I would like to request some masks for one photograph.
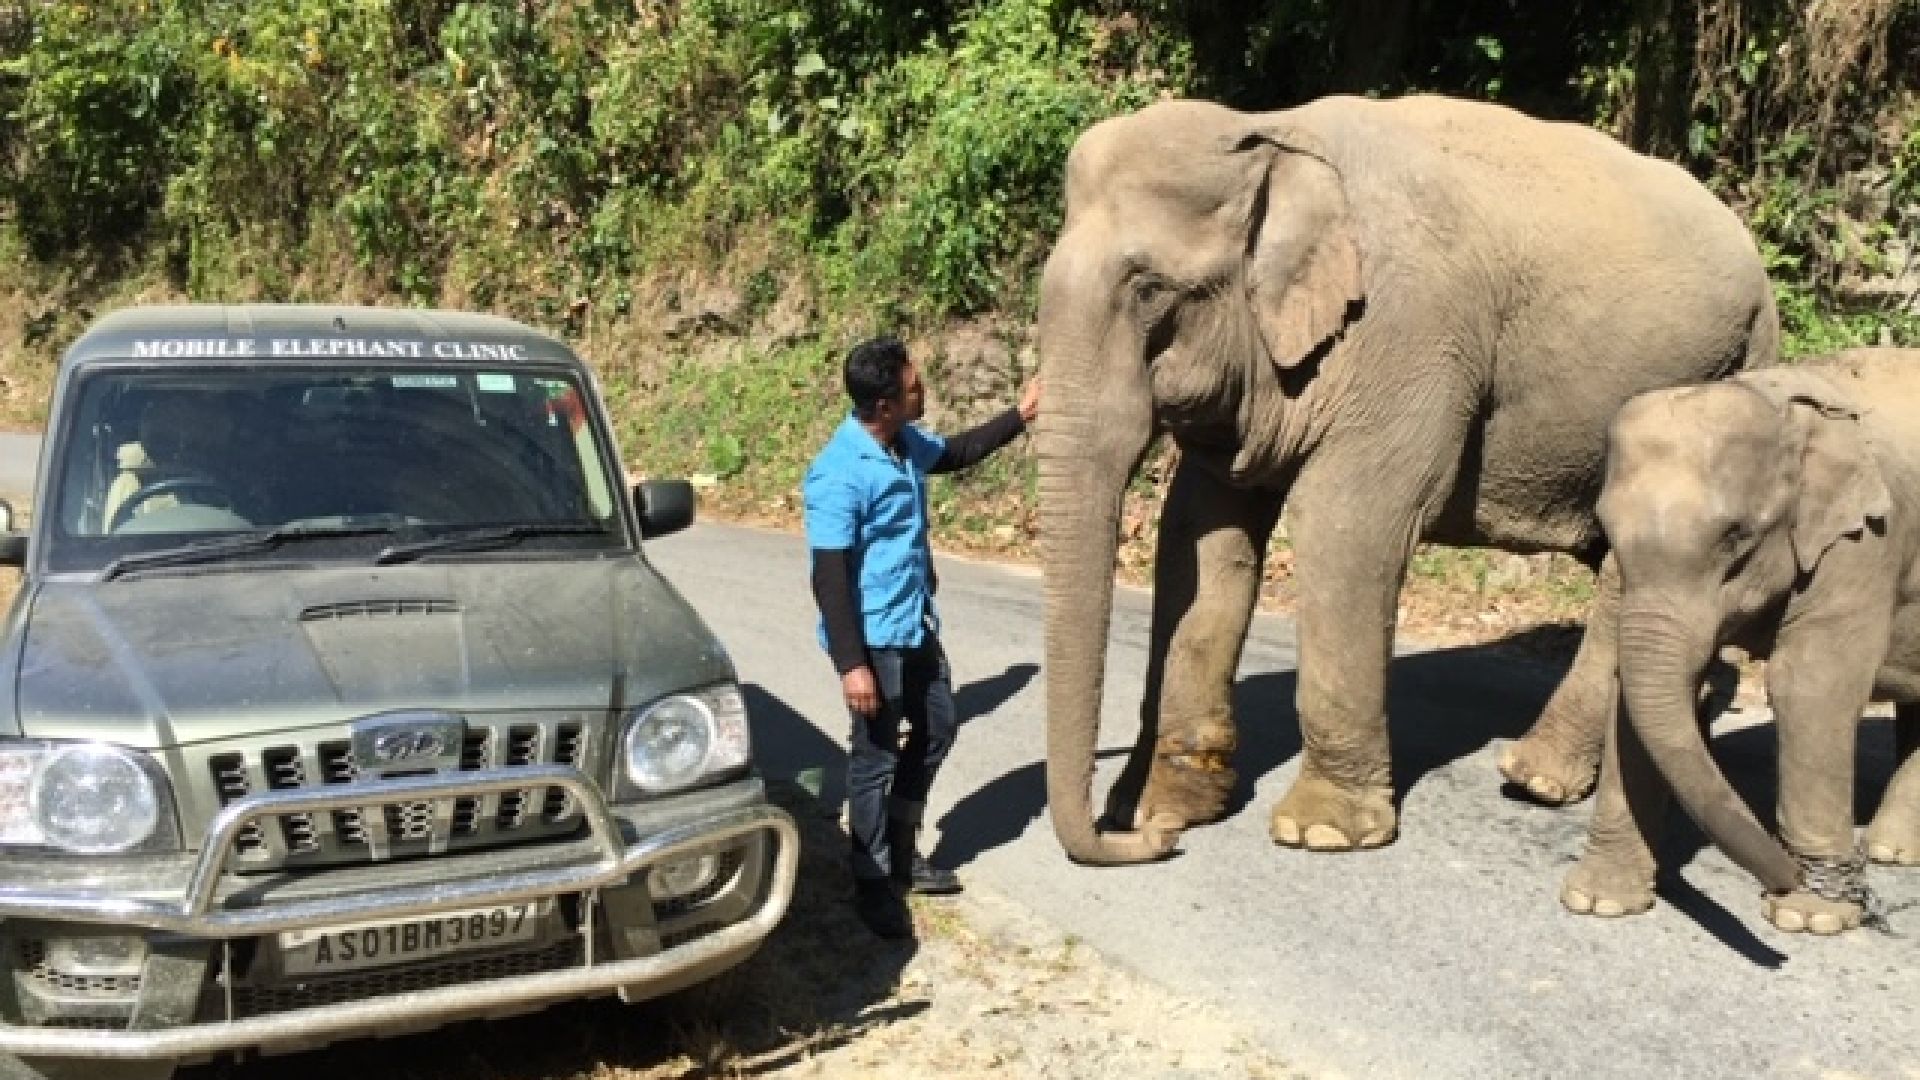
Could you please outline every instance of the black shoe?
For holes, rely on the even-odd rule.
[[[855,883],[854,910],[864,925],[878,937],[889,940],[905,940],[913,937],[912,923],[904,901],[885,880],[866,881],[861,879]]]
[[[917,845],[918,826],[896,820],[889,821],[888,832],[891,878],[902,892],[923,895],[950,895],[962,891],[963,886],[952,872],[935,867],[920,852]]]
[[[935,866],[917,853],[912,857],[908,887],[910,892],[922,895],[949,895],[961,892],[964,886],[953,872]]]

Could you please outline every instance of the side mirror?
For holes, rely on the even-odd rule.
[[[14,511],[10,504],[0,499],[0,566],[22,567],[25,563],[28,537],[24,532],[15,532]]]
[[[663,536],[685,529],[695,520],[695,494],[691,484],[683,480],[646,481],[634,486],[633,495],[639,514],[643,537],[652,538]]]

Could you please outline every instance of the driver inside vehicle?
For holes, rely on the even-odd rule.
[[[141,412],[138,441],[121,444],[116,453],[119,472],[106,493],[102,519],[105,532],[120,532],[143,516],[186,507],[217,508],[219,515],[169,515],[170,525],[184,531],[247,526],[248,522],[235,516],[232,478],[228,476],[234,462],[234,448],[231,444],[232,418],[216,394],[204,390],[170,389],[157,393]]]

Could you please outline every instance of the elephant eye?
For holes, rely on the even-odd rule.
[[[1171,296],[1171,286],[1165,279],[1155,274],[1144,273],[1135,277],[1131,284],[1134,301],[1144,313],[1150,315],[1156,313],[1157,308]]]
[[[1179,292],[1170,281],[1157,275],[1143,274],[1134,279],[1130,286],[1133,296],[1133,315],[1139,327],[1149,340],[1148,356],[1149,361],[1170,342],[1174,311]]]

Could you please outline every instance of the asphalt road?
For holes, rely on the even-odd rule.
[[[1835,939],[1793,938],[1765,926],[1756,886],[1681,822],[1669,838],[1684,867],[1666,878],[1655,911],[1630,920],[1598,921],[1565,914],[1556,899],[1561,877],[1581,849],[1588,808],[1543,809],[1502,795],[1494,762],[1503,743],[1521,734],[1551,688],[1551,672],[1474,649],[1423,651],[1396,661],[1391,698],[1397,781],[1404,797],[1402,838],[1377,853],[1317,855],[1277,848],[1266,837],[1267,814],[1298,768],[1291,623],[1258,616],[1235,694],[1242,721],[1241,789],[1225,822],[1189,833],[1175,860],[1125,869],[1076,867],[1062,857],[1045,814],[1041,581],[1032,569],[946,559],[939,566],[946,637],[966,725],[929,808],[941,831],[937,852],[977,887],[998,891],[1138,973],[1215,1004],[1282,1057],[1313,1073],[1354,1077],[1920,1077],[1920,871],[1872,871],[1900,937],[1864,932]],[[845,731],[836,682],[815,644],[802,539],[779,533],[702,524],[650,545],[650,555],[706,616],[730,650],[749,692],[763,767],[775,775],[822,769],[829,797],[838,797]],[[1147,639],[1148,595],[1122,589],[1114,617],[1103,746],[1119,751],[1132,742]],[[1771,806],[1771,732],[1753,714],[1725,718],[1715,729],[1717,749],[1750,799]],[[1863,807],[1871,807],[1891,773],[1891,730],[1871,720],[1863,733]],[[1119,766],[1118,752],[1103,761],[1097,798]]]
[[[40,440],[37,435],[0,432],[0,498],[5,498],[20,504],[33,489]]]

